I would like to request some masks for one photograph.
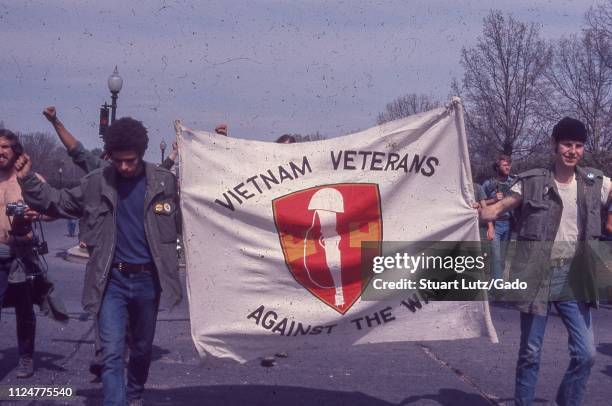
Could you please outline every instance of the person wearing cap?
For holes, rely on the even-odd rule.
[[[567,330],[570,362],[556,395],[556,405],[579,405],[582,401],[596,352],[595,348],[591,312],[591,308],[597,305],[594,295],[584,294],[589,276],[593,274],[595,265],[589,245],[601,237],[601,212],[609,200],[610,179],[597,169],[577,166],[584,154],[584,146],[587,136],[585,125],[580,120],[565,117],[554,126],[552,134],[555,155],[552,167],[533,169],[519,174],[517,181],[511,188],[512,194],[496,203],[479,209],[481,220],[494,221],[501,215],[520,206],[521,214],[519,226],[517,251],[512,266],[512,271],[519,270],[524,275],[529,275],[529,293],[515,303],[520,311],[521,334],[515,381],[515,404],[520,405],[531,405],[534,399],[545,330],[551,306],[555,307]]]

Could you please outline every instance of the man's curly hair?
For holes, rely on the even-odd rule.
[[[123,151],[132,150],[138,153],[141,158],[144,154],[148,146],[148,140],[147,130],[141,122],[130,117],[125,117],[115,120],[112,125],[107,129],[103,136],[104,146],[104,151],[111,153],[114,151]]]

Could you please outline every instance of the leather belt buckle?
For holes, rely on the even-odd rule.
[[[143,272],[151,271],[152,267],[151,263],[143,264],[132,264],[123,262],[112,264],[119,272],[127,274]]]

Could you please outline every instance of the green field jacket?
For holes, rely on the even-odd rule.
[[[19,181],[25,202],[36,211],[55,217],[74,217],[81,218],[81,224],[84,229],[80,231],[80,238],[88,247],[90,258],[87,264],[82,299],[82,303],[86,311],[98,313],[111,268],[116,244],[116,209],[117,205],[116,172],[113,166],[105,166],[90,173],[81,179],[79,185],[73,188],[58,190],[39,180],[31,172]],[[150,251],[155,264],[163,296],[171,308],[182,299],[181,287],[178,270],[177,247],[177,235],[180,228],[180,216],[176,180],[173,174],[167,170],[145,162],[146,184],[145,207],[145,232]]]

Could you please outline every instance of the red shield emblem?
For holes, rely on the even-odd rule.
[[[346,183],[320,186],[292,193],[276,199],[272,202],[275,222],[287,266],[297,282],[307,289],[315,296],[343,315],[360,296],[369,281],[369,276],[361,271],[361,243],[367,241],[382,241],[382,219],[379,189],[376,184],[350,184]]]

